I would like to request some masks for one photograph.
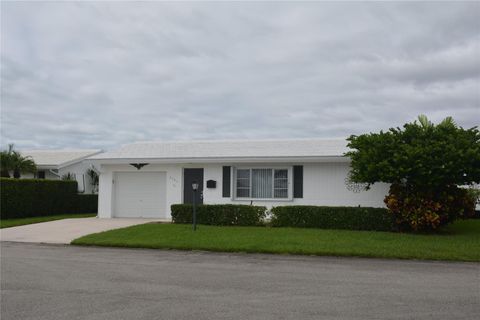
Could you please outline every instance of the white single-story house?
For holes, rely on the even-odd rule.
[[[33,178],[57,180],[61,179],[65,175],[69,173],[73,175],[78,184],[78,191],[82,193],[92,193],[92,187],[89,176],[85,172],[94,165],[92,162],[86,159],[91,156],[101,153],[103,150],[91,149],[72,149],[70,150],[22,150],[21,153],[24,156],[30,156],[34,161],[37,167],[37,171],[36,174],[22,174],[20,178]]]
[[[208,141],[174,142],[147,142],[128,144],[116,150],[95,155],[89,158],[98,165],[100,172],[99,195],[99,209],[98,214],[100,218],[125,217],[171,218],[170,209],[171,204],[191,203],[196,193],[196,203],[213,204],[250,204],[267,206],[292,205],[363,206],[384,207],[383,200],[388,191],[388,184],[375,184],[369,191],[361,190],[363,186],[350,183],[348,178],[349,168],[349,158],[342,155],[347,151],[346,140],[301,139],[295,140]],[[195,194],[192,190],[192,182],[198,182],[199,188]]]

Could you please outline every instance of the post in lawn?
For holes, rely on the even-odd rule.
[[[192,182],[193,196],[193,203],[192,201],[193,209],[193,231],[196,231],[196,193],[198,189],[199,184],[198,186],[197,180]]]

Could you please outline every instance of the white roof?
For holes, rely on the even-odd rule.
[[[24,156],[28,156],[32,157],[36,165],[40,167],[58,167],[58,168],[73,164],[81,161],[90,156],[97,154],[102,151],[98,149],[71,149],[69,150],[22,150],[21,153]]]
[[[89,159],[95,160],[165,160],[207,160],[262,159],[295,158],[341,157],[348,151],[346,139],[292,139],[290,140],[252,140],[208,141],[152,142],[139,142],[125,145],[116,150],[98,154]]]

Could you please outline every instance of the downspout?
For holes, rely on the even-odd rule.
[[[81,194],[85,193],[85,176],[86,175],[82,174],[83,185],[83,189],[82,191],[78,190],[76,191],[79,193],[83,193]]]

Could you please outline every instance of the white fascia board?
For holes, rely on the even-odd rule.
[[[343,163],[350,162],[350,158],[343,156],[323,156],[319,157],[245,157],[223,158],[216,158],[212,157],[206,158],[123,158],[101,159],[90,159],[88,160],[98,164],[123,164],[138,163],[161,164],[173,164],[180,163],[178,164],[205,163],[286,163],[305,163],[328,162],[339,162]]]
[[[55,165],[36,165],[37,170],[58,170],[59,168],[59,166]]]
[[[98,154],[102,152],[100,149],[100,151],[84,156],[81,157],[67,162],[61,164],[56,167],[59,169],[65,167],[81,162],[86,159],[97,154]]]

